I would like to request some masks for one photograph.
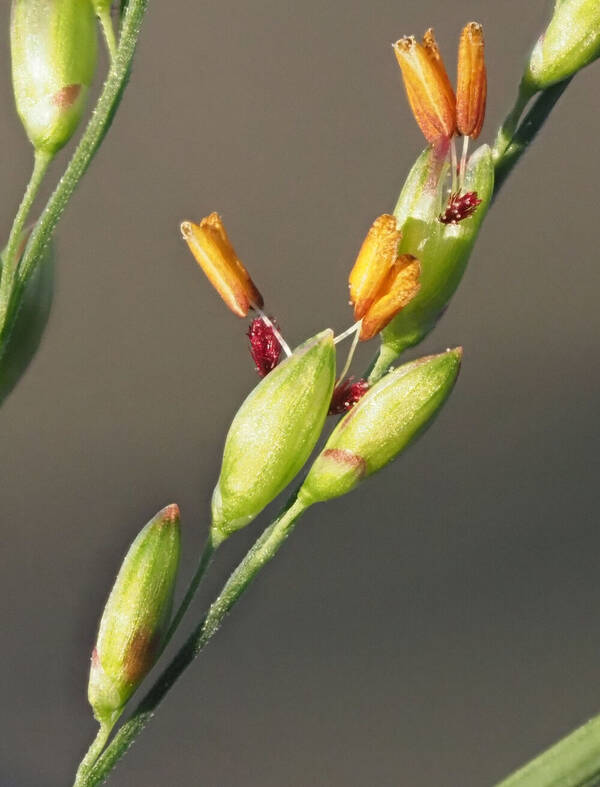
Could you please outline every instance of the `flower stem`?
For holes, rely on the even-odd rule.
[[[77,772],[74,787],[82,787],[86,782],[87,775],[100,755],[107,741],[112,729],[112,725],[101,724],[97,734],[81,762]]]
[[[99,15],[100,22],[111,61],[114,61],[117,50],[117,44],[111,16],[110,9],[104,9]]]
[[[596,716],[497,785],[497,787],[597,787],[600,783],[600,716]]]
[[[18,253],[26,221],[53,156],[37,150],[34,155],[34,164],[31,176],[13,222],[3,259],[2,274],[0,282],[0,336],[2,327],[6,321],[5,317],[9,307],[10,295],[18,263]]]
[[[201,553],[198,566],[184,597],[178,609],[171,622],[162,646],[162,650],[164,651],[180,623],[194,597],[200,583],[207,569],[211,562],[218,545],[214,541],[210,534]]]
[[[525,83],[521,81],[515,103],[513,107],[506,117],[498,132],[493,150],[493,156],[495,161],[502,156],[511,143],[523,113],[528,103],[535,93],[535,91]]]
[[[504,138],[500,131],[494,150],[495,176],[494,199],[508,176],[539,132],[559,99],[570,83],[571,78],[553,86],[543,91],[536,100],[524,119],[511,135],[508,144],[504,145]]]
[[[175,682],[217,632],[225,617],[258,573],[276,554],[292,531],[296,522],[307,507],[293,497],[288,506],[272,524],[261,535],[234,571],[205,616],[138,706],[128,721],[124,723],[113,740],[78,787],[93,787],[102,783],[150,720],[159,704]]]
[[[365,376],[371,386],[380,380],[388,371],[395,360],[399,357],[400,353],[389,346],[382,343],[376,355],[372,360],[364,376]]]

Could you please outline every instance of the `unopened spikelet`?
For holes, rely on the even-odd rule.
[[[13,0],[11,22],[11,47],[13,86],[17,110],[34,149],[49,156],[53,155],[68,142],[80,122],[86,103],[88,92],[95,73],[97,54],[97,33],[95,15],[90,0]]]
[[[361,482],[396,458],[433,420],[450,394],[459,372],[462,355],[461,347],[438,355],[430,356],[408,363],[389,373],[368,391],[339,423],[311,468],[299,492],[298,500],[306,506],[337,497],[351,491]]]
[[[447,182],[447,170],[444,166],[440,171],[433,150],[428,149],[421,154],[409,175],[394,212],[403,233],[399,248],[400,254],[414,254],[420,261],[420,289],[415,296],[383,330],[379,358],[370,378],[371,382],[379,378],[401,352],[421,341],[433,328],[444,311],[461,280],[484,218],[490,205],[494,184],[494,168],[490,148],[484,144],[470,156],[464,177],[462,194],[470,196],[467,202],[464,198],[465,214],[462,220],[445,223],[440,207],[447,213],[451,201],[455,208],[462,198],[454,196],[447,197],[444,192]]]
[[[546,30],[541,36],[533,49],[524,78],[524,84],[533,91],[547,88],[570,77],[600,56],[600,2],[596,0],[563,0],[556,3],[554,13]]]
[[[92,655],[88,697],[96,718],[103,725],[112,725],[121,712],[126,702],[152,667],[159,655],[170,617],[180,554],[180,529],[179,508],[171,504],[159,512],[139,533],[125,557],[103,612],[96,642]]]
[[[335,377],[335,349],[332,330],[325,330],[298,347],[293,354],[276,367],[258,384],[242,404],[233,421],[226,440],[220,476],[212,497],[212,537],[214,543],[218,543],[235,531],[245,526],[293,480],[310,455],[323,428],[332,395]]]

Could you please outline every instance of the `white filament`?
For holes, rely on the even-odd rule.
[[[254,307],[258,313],[265,324],[269,326],[275,335],[287,357],[291,357],[292,352],[289,346],[278,329],[268,317],[260,308]]]
[[[466,169],[467,156],[470,138],[468,135],[465,135],[463,139],[463,146],[460,167],[459,192],[463,188]]]
[[[342,371],[338,377],[336,384],[337,385],[343,380],[350,367],[359,340],[361,325],[362,327],[362,319],[334,339],[334,343],[336,344],[346,338],[354,332],[354,337],[344,366]]]

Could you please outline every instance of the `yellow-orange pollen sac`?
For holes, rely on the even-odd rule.
[[[382,283],[376,299],[374,303],[363,318],[359,337],[361,341],[366,341],[372,338],[385,328],[390,321],[415,297],[420,288],[420,281],[421,267],[417,258],[410,254],[406,254],[398,257]]]
[[[483,28],[479,23],[471,22],[463,29],[459,43],[457,90],[455,95],[451,84],[432,29],[426,31],[421,44],[412,36],[402,38],[393,44],[395,54],[401,69],[408,100],[416,120],[428,142],[438,149],[447,150],[450,141],[456,133],[475,138],[480,134],[485,114],[487,83],[484,51]]]
[[[480,133],[484,122],[487,94],[487,77],[484,52],[483,28],[479,23],[471,22],[463,29],[460,40],[459,49],[457,79],[457,129],[460,134],[476,139]]]
[[[351,301],[354,306],[354,318],[361,323],[359,339],[363,341],[371,339],[385,327],[397,313],[413,299],[420,287],[420,263],[413,255],[398,255],[398,248],[401,237],[395,217],[387,213],[376,219],[368,232],[349,277],[350,295]]]
[[[181,232],[193,255],[211,283],[229,308],[239,317],[246,317],[250,308],[262,309],[263,299],[247,271],[239,259],[230,241],[220,216],[215,211],[207,217],[203,218],[199,224],[185,220],[181,225]]]
[[[397,226],[396,218],[389,214],[385,214],[375,219],[364,240],[349,277],[350,296],[354,309],[354,317],[357,321],[362,319],[374,302],[383,280],[387,275],[398,255],[398,248],[401,238],[401,233]]]
[[[447,146],[456,129],[456,103],[455,96],[438,49],[432,29],[426,33],[423,44],[418,43],[413,36],[401,38],[393,44],[394,53],[401,69],[407,97],[415,118],[428,142],[437,147]]]

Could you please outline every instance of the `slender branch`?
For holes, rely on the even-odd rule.
[[[272,524],[261,535],[232,574],[208,612],[138,706],[128,721],[124,723],[111,743],[81,783],[81,787],[95,787],[103,782],[116,764],[127,751],[152,717],[157,707],[175,682],[217,632],[227,614],[242,595],[257,574],[276,554],[294,528],[295,523],[305,510],[305,506],[293,497],[288,506]]]
[[[98,758],[106,743],[112,729],[112,725],[105,725],[101,724],[97,734],[94,740],[90,746],[84,758],[81,762],[77,772],[74,787],[80,787],[85,784],[85,781],[92,767]]]
[[[120,102],[128,80],[143,18],[147,8],[148,0],[130,0],[125,13],[119,45],[115,57],[112,61],[108,76],[92,116],[84,133],[65,172],[47,204],[31,235],[19,266],[13,288],[9,298],[14,303],[18,303],[23,290],[34,271],[69,200],[111,125],[112,120]],[[0,338],[9,326],[5,317],[12,312],[9,304],[3,321],[0,325]]]
[[[495,161],[502,156],[511,143],[523,113],[528,103],[535,93],[526,83],[522,80],[519,86],[517,97],[514,106],[507,115],[498,132],[493,150],[493,156]]]
[[[494,199],[508,176],[539,132],[556,104],[570,83],[571,78],[549,88],[541,93],[517,129],[511,137],[510,142],[504,149],[494,148],[495,178]]]
[[[99,18],[107,47],[111,60],[114,60],[117,50],[117,44],[112,19],[110,9],[108,8],[99,13]]]
[[[36,151],[34,158],[34,164],[31,176],[13,222],[3,259],[2,277],[0,284],[0,315],[4,315],[7,311],[10,294],[18,261],[18,251],[22,238],[24,227],[51,160],[52,156],[44,152]],[[0,316],[0,325],[3,321]]]
[[[600,716],[597,716],[573,732],[497,785],[497,787],[597,787],[600,783]]]
[[[207,569],[211,562],[217,547],[210,534],[201,553],[198,566],[184,597],[178,609],[171,622],[163,643],[162,650],[164,651],[180,623],[194,597],[200,583]]]

